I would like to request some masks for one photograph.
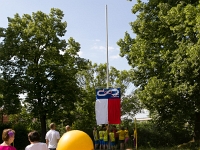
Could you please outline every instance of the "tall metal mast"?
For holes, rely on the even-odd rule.
[[[106,43],[107,57],[107,88],[109,88],[109,65],[108,52],[108,21],[107,8],[107,4],[106,6]]]

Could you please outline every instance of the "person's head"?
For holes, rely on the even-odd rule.
[[[114,125],[111,127],[114,129],[116,129],[116,126]]]
[[[64,128],[66,128],[66,131],[70,131],[71,130],[69,125],[68,125]]]
[[[95,127],[92,129],[97,130],[97,128]]]
[[[4,129],[2,133],[2,140],[5,141],[6,141],[10,144],[14,141],[15,133],[15,131],[11,129]]]
[[[123,126],[119,129],[124,130],[124,127]]]
[[[28,134],[28,138],[30,142],[39,142],[40,140],[40,136],[38,132],[37,131],[33,131]]]
[[[104,126],[101,126],[101,131],[103,131],[104,130]]]
[[[56,127],[55,123],[51,123],[49,127],[50,129],[54,130]]]
[[[110,129],[110,132],[113,132],[113,129]]]

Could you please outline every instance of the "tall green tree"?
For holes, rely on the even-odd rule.
[[[199,96],[200,82],[200,63],[199,59],[200,55],[199,50],[199,33],[200,29],[199,26],[200,20],[199,15],[199,7],[200,9],[199,1],[195,0],[188,0],[184,1],[176,0],[149,0],[149,2],[145,3],[138,0],[137,4],[133,6],[132,12],[138,14],[137,19],[133,22],[130,23],[133,31],[137,36],[133,39],[130,34],[126,32],[124,39],[120,39],[118,42],[121,51],[121,55],[127,58],[128,62],[134,70],[133,79],[134,84],[138,87],[137,95],[151,112],[156,112],[158,118],[171,124],[182,126],[187,122],[194,127],[195,137],[196,140],[200,140],[200,100]]]
[[[66,32],[67,23],[62,20],[64,15],[62,11],[58,9],[52,8],[49,14],[46,14],[40,11],[32,13],[32,15],[26,14],[22,16],[17,14],[12,18],[8,18],[8,26],[5,32],[5,37],[3,40],[3,47],[0,52],[1,64],[1,68],[3,72],[3,78],[9,83],[7,91],[8,98],[13,101],[15,100],[14,95],[25,94],[25,95],[22,101],[28,112],[31,112],[34,116],[40,120],[42,131],[42,137],[44,141],[46,130],[46,119],[56,122],[67,118],[72,121],[73,117],[69,112],[74,109],[74,104],[79,96],[79,88],[75,77],[77,72],[82,69],[86,61],[79,57],[78,53],[80,49],[80,44],[76,42],[73,38],[70,38],[67,44],[66,40],[62,39]]]

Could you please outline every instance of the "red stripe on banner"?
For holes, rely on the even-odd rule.
[[[113,99],[108,99],[108,120],[109,124],[120,124],[121,122],[121,115],[120,102],[120,98],[111,98]]]

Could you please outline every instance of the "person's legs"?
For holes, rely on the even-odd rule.
[[[100,147],[100,150],[103,149],[103,145],[101,143]]]
[[[105,150],[106,146],[105,141],[103,141],[103,149]]]
[[[126,148],[128,144],[127,144],[129,139],[128,136],[125,140],[124,147],[125,145],[125,149]]]
[[[95,140],[95,149],[97,149],[99,144],[99,143],[98,139],[96,142]]]
[[[119,148],[118,147],[119,139],[117,136],[115,139],[115,149]]]
[[[120,144],[120,150],[123,150],[124,148],[124,140],[119,140]]]
[[[111,142],[111,149],[114,150],[115,148],[115,142]]]
[[[105,141],[105,149],[108,149],[108,141]]]

